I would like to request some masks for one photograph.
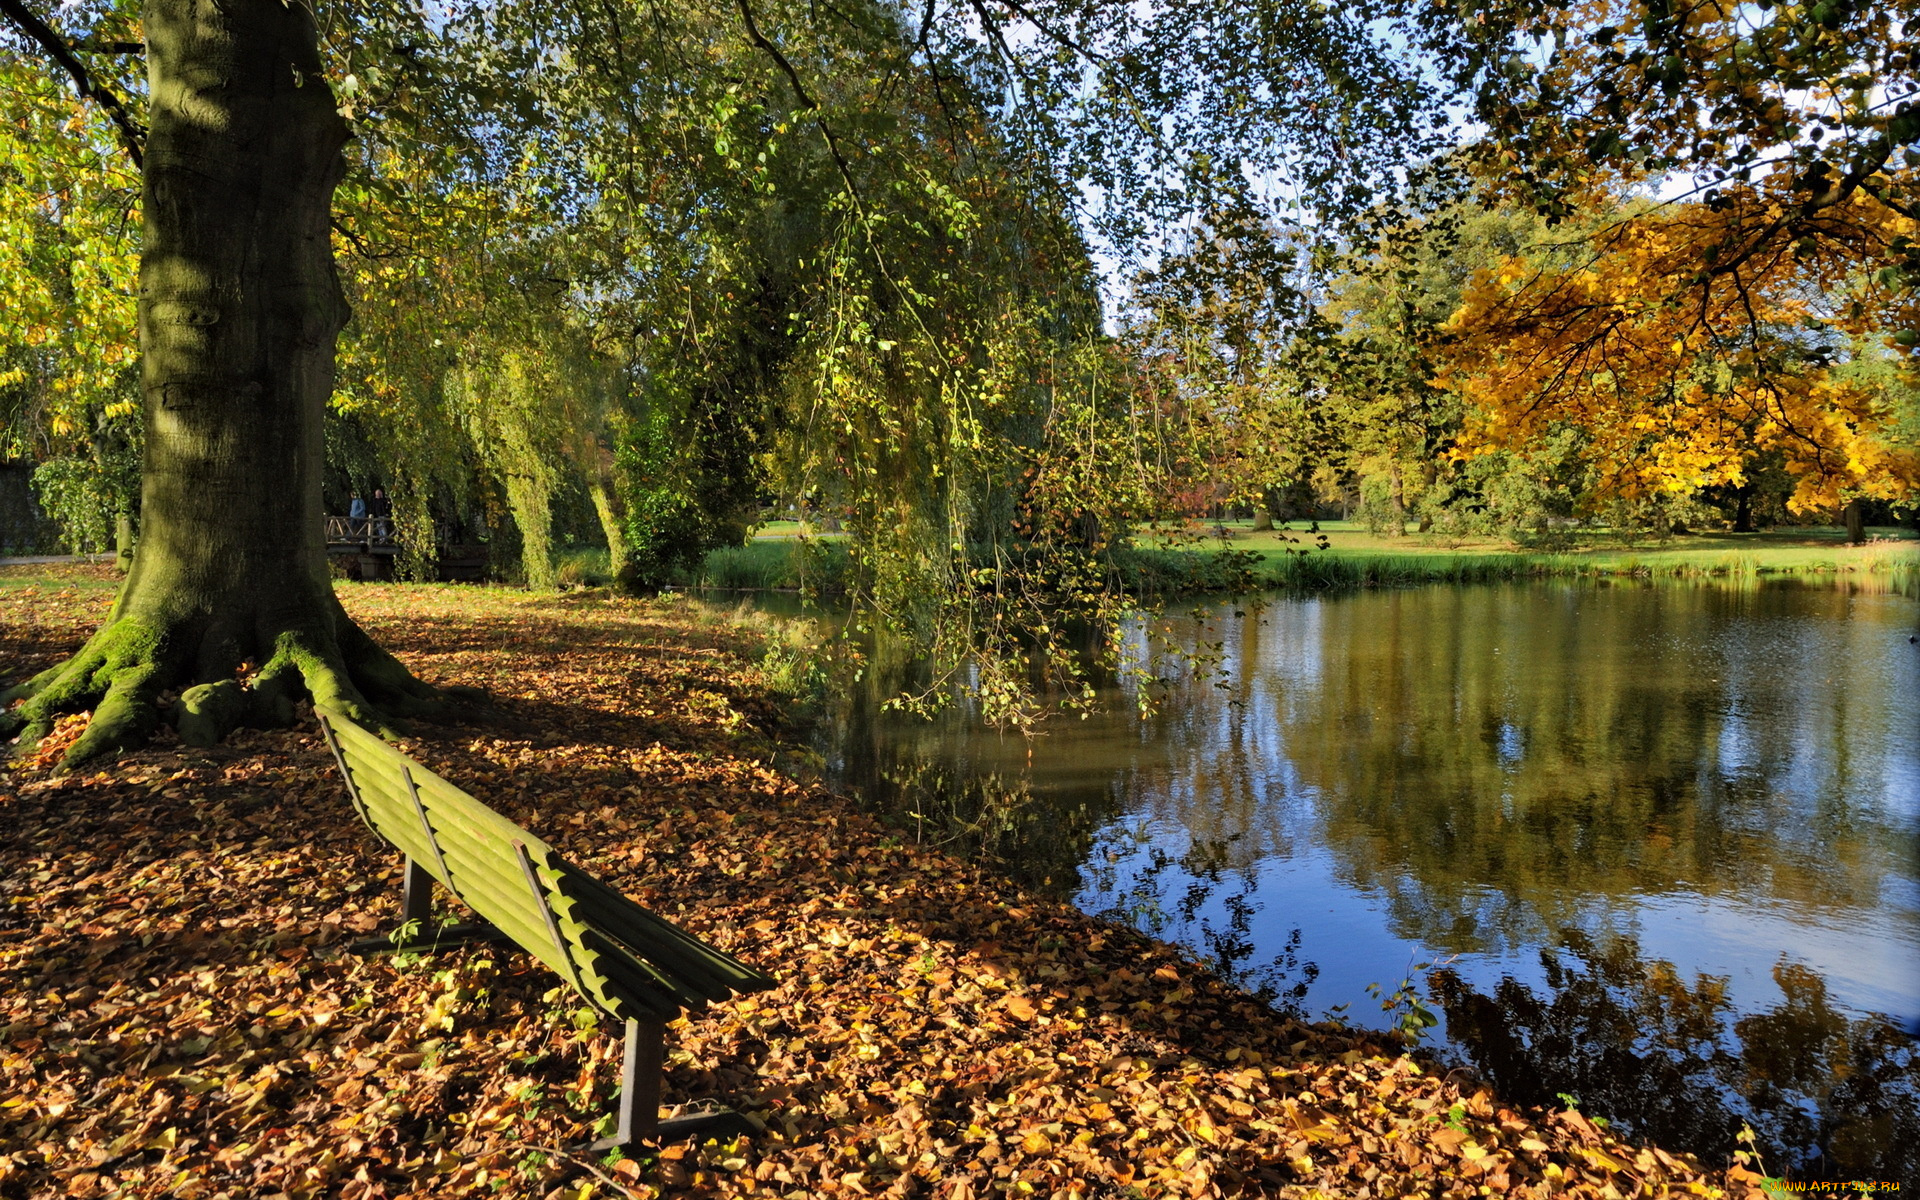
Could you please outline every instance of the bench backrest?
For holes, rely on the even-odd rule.
[[[645,909],[561,857],[549,845],[337,713],[318,708],[323,731],[335,753],[355,807],[366,823],[473,909],[576,988],[588,1002],[612,1018],[667,1020],[728,996],[773,987],[775,981]]]

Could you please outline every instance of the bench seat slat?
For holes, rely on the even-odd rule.
[[[565,863],[556,888],[580,904],[585,915],[607,933],[637,948],[666,968],[694,979],[710,980],[709,999],[724,999],[729,993],[758,991],[775,986],[775,981],[663,919],[571,863]]]
[[[532,893],[509,843],[479,839],[455,826],[442,825],[436,812],[429,808],[429,820],[434,824],[436,840],[443,854],[447,854],[456,876],[467,875],[486,888],[497,902],[508,904],[529,927],[544,928],[544,918],[539,901]],[[462,890],[467,886],[456,878],[455,890]]]
[[[568,903],[579,913],[583,924],[591,925],[653,963],[661,970],[681,980],[705,1001],[725,999],[734,992],[753,990],[751,980],[727,973],[722,964],[707,956],[691,952],[674,939],[649,935],[653,933],[648,924],[633,920],[630,913],[608,913],[592,904],[568,896]]]
[[[648,968],[647,964],[627,953],[616,944],[601,938],[595,930],[587,929],[584,940],[598,972],[604,974],[611,986],[609,990],[618,995],[623,1002],[650,1009],[650,1014],[657,1019],[675,1020],[683,1009],[697,1012],[706,1008],[706,1001],[698,998],[690,1002],[664,989]]]
[[[492,833],[510,841],[516,838],[530,846],[547,847],[543,840],[478,801],[444,779],[423,768],[414,773],[423,796],[431,804],[439,805],[463,826],[475,834]]]
[[[537,859],[565,861],[537,838],[488,812],[490,819],[472,819],[479,804],[422,768],[410,770],[451,879],[440,879],[482,917],[512,937],[550,969],[571,981],[576,975],[589,994],[583,997],[616,1017],[674,1018],[683,1006],[703,1007],[707,993],[627,955],[625,963],[588,943],[589,926],[570,917],[569,902],[552,885],[557,873],[549,865],[542,873],[573,962],[562,960],[518,863],[505,848],[518,838]],[[370,795],[377,831],[440,878],[434,847],[428,844],[406,790],[405,776],[353,745],[347,754],[363,792]],[[610,958],[616,970],[606,971],[602,958]]]
[[[398,825],[417,822],[401,771],[405,767],[410,773],[424,805],[451,824],[456,823],[478,832],[489,831],[544,847],[546,843],[423,766],[412,762],[390,745],[346,721],[331,723],[348,754],[349,764],[363,788],[377,784],[376,798]],[[372,778],[359,779],[363,772]]]
[[[423,806],[436,818],[435,823],[496,830],[500,833],[531,837],[419,765],[411,763],[386,744],[353,727],[352,734],[339,735],[358,791],[378,832],[387,837],[423,838],[402,769],[412,776]],[[336,731],[349,727],[347,722],[339,722]],[[419,845],[432,857],[422,838]]]
[[[523,877],[515,880],[479,864],[458,846],[442,846],[455,879],[453,891],[480,916],[512,937],[525,949],[563,977],[570,975],[567,963],[560,958]]]
[[[648,982],[647,986],[661,989],[675,997],[679,1003],[699,1009],[712,997],[697,983],[653,961],[647,948],[639,948],[634,953],[623,948],[617,952],[638,959],[633,965]],[[600,972],[599,956],[603,953],[588,936],[597,932],[591,922],[578,919],[572,899],[556,894],[552,899],[556,920],[564,935],[575,948],[574,959],[581,969],[584,983],[586,975]],[[604,984],[596,979],[594,985],[604,988]]]
[[[410,803],[406,798],[405,786],[400,772],[401,764],[348,737],[339,736],[342,748],[353,776],[353,782],[369,817],[379,826],[403,824],[402,816],[411,817]]]
[[[346,755],[363,804],[365,818],[375,831],[436,878],[440,877],[433,849],[408,800],[404,815],[393,798],[392,789],[397,789],[405,797],[404,782],[396,777],[390,779],[370,769],[350,750]],[[442,883],[452,887],[450,880],[440,879]]]
[[[630,900],[619,891],[567,861],[548,844],[344,717],[325,712],[368,824],[546,966],[568,980],[588,1003],[615,1018],[672,1020],[683,1007],[698,1010],[713,1001],[774,986],[775,981]],[[517,841],[525,847],[543,895],[536,897],[512,845]],[[564,946],[556,946],[547,921],[550,913]],[[423,811],[431,833],[420,825]]]
[[[550,968],[566,975],[566,969],[544,928],[544,919],[520,869],[497,837],[490,841],[474,835],[474,826],[491,822],[460,822],[461,808],[480,808],[477,802],[456,792],[463,804],[446,794],[453,789],[423,768],[411,768],[417,786],[438,782],[439,788],[420,787],[421,799],[438,843],[438,855],[422,830],[391,747],[352,726],[354,733],[340,739],[377,831],[469,904],[480,916],[513,937]],[[453,878],[441,878],[438,859],[444,856]],[[532,837],[508,823],[505,828],[524,840]]]

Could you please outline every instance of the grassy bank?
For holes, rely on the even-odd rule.
[[[1252,554],[1251,575],[1255,584],[1274,587],[1328,588],[1486,582],[1532,578],[1759,578],[1765,576],[1853,574],[1895,575],[1920,571],[1920,544],[1910,529],[1873,529],[1868,544],[1847,545],[1842,529],[1807,528],[1750,534],[1694,533],[1630,545],[1602,540],[1545,553],[1491,540],[1456,541],[1421,535],[1387,538],[1346,522],[1321,525],[1329,546],[1320,550],[1305,529],[1254,532],[1244,523],[1224,525],[1224,536],[1208,536],[1176,546],[1141,544],[1131,553],[1144,585],[1208,590],[1234,580],[1224,551]]]
[[[452,724],[418,726],[402,747],[630,894],[781,978],[781,987],[673,1025],[667,1097],[724,1096],[766,1122],[756,1137],[605,1159],[575,1150],[609,1109],[620,1044],[523,955],[476,949],[412,961],[344,956],[342,943],[388,925],[396,912],[398,863],[352,816],[315,728],[243,733],[208,751],[162,742],[64,777],[50,773],[53,751],[80,733],[84,716],[64,721],[45,751],[0,773],[0,869],[10,906],[0,950],[0,1196],[176,1197],[657,1196],[1226,1196],[1715,1195],[1748,1181],[1626,1143],[1576,1113],[1517,1110],[1460,1074],[1443,1075],[1370,1036],[1278,1016],[1168,946],[1024,893],[981,865],[904,842],[844,798],[782,771],[782,700],[760,670],[764,633],[688,600],[619,601],[595,592],[546,597],[493,588],[345,585],[340,595],[354,616],[426,679],[486,686],[497,702]],[[0,683],[29,674],[75,648],[112,598],[102,572],[0,571]]]
[[[1242,586],[1318,589],[1445,583],[1474,583],[1533,578],[1694,578],[1755,579],[1766,576],[1855,574],[1886,575],[1920,572],[1920,544],[1909,529],[1875,528],[1867,545],[1849,546],[1842,530],[1815,527],[1750,534],[1694,533],[1629,545],[1604,540],[1545,553],[1494,540],[1454,541],[1419,534],[1391,539],[1350,523],[1332,522],[1320,527],[1330,544],[1322,551],[1304,529],[1253,532],[1245,522],[1223,526],[1225,532],[1169,544],[1143,535],[1119,559],[1125,585],[1138,592],[1205,592]],[[801,542],[788,531],[778,531],[741,547],[710,552],[701,571],[682,579],[683,586],[729,590],[795,590],[805,582],[828,593],[837,590],[848,566],[844,543],[834,537]],[[1238,563],[1222,551],[1242,552],[1255,557]]]

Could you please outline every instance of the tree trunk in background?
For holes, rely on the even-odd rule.
[[[1389,529],[1392,536],[1397,537],[1404,536],[1406,531],[1406,512],[1404,500],[1404,488],[1401,467],[1397,459],[1390,463],[1389,474],[1389,494],[1390,506]]]
[[[123,574],[131,569],[134,551],[134,528],[131,514],[123,510],[116,513],[114,534],[116,567]]]
[[[241,721],[289,721],[294,701],[308,695],[370,720],[364,697],[405,708],[432,695],[345,616],[328,580],[322,523],[323,410],[333,388],[335,338],[349,315],[334,271],[329,212],[348,134],[322,73],[314,25],[306,6],[273,0],[152,0],[143,7],[151,97],[139,303],[145,442],[139,551],[107,623],[74,658],[0,697],[28,701],[0,721],[24,729],[23,746],[38,741],[59,713],[98,707],[66,763],[139,742],[161,721],[161,693],[184,689],[173,715],[187,741],[211,742]],[[233,678],[243,662],[260,668],[246,689]]]
[[[1741,533],[1750,533],[1755,531],[1753,516],[1753,489],[1750,483],[1739,487],[1735,493],[1736,509],[1732,532]]]
[[[551,544],[552,522],[551,494],[543,478],[531,472],[507,474],[504,481],[510,510],[521,534],[523,570],[527,586],[532,590],[551,591],[558,585]]]
[[[419,482],[404,471],[391,481],[389,496],[392,507],[392,524],[390,535],[396,544],[393,566],[396,578],[410,582],[435,582],[438,578],[440,548],[437,528],[433,517],[428,495]]]
[[[631,555],[624,524],[624,511],[616,491],[602,480],[595,480],[590,487],[590,495],[608,544],[610,577],[616,580],[624,579],[629,566]]]
[[[1850,544],[1863,544],[1866,539],[1863,504],[1860,500],[1856,499],[1849,502],[1844,509],[1844,517],[1847,539]]]

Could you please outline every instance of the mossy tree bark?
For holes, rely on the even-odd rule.
[[[597,478],[590,484],[590,495],[608,545],[610,577],[617,580],[626,578],[631,562],[631,553],[625,527],[625,507],[615,486],[602,478]]]
[[[150,88],[139,306],[145,434],[141,538],[130,573],[105,625],[76,656],[1,696],[0,733],[22,728],[21,747],[37,743],[61,713],[94,709],[88,729],[64,756],[66,764],[143,741],[164,718],[163,699],[177,691],[171,717],[188,741],[211,742],[242,722],[285,723],[299,699],[310,697],[377,724],[380,712],[418,711],[437,695],[375,644],[342,610],[329,580],[322,526],[323,411],[333,386],[336,336],[349,315],[335,271],[330,236],[331,202],[348,133],[323,74],[309,8],[274,0],[149,0],[144,9]]]

